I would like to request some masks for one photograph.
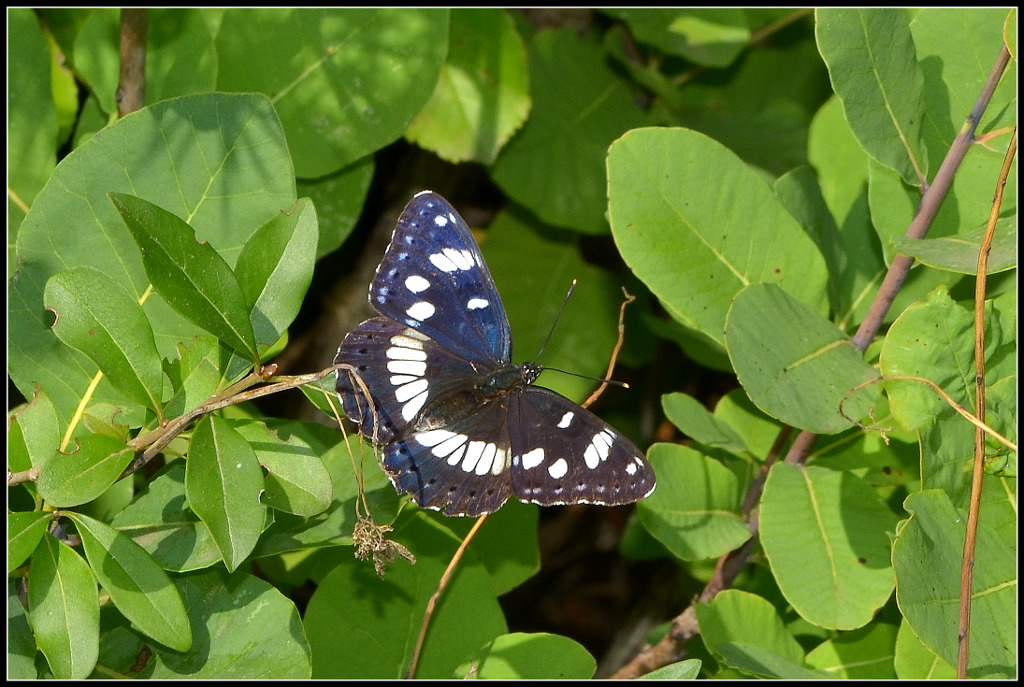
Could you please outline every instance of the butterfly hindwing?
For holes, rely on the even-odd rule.
[[[478,360],[493,364],[509,364],[511,357],[511,338],[507,317],[495,285],[469,228],[446,200],[433,192],[421,192],[414,197],[401,214],[391,242],[371,284],[370,302],[377,312],[421,332],[455,354],[472,361]]]
[[[512,397],[509,408],[509,430],[513,455],[512,490],[519,499],[543,505],[582,503],[617,505],[635,502],[651,493],[655,486],[654,473],[640,451],[631,442],[594,414],[555,392],[539,387],[530,386]]]
[[[476,413],[453,425],[424,431],[412,431],[385,447],[383,464],[397,489],[411,494],[420,506],[444,511],[447,516],[460,515],[476,516],[497,510],[513,492],[510,479],[511,455],[506,412],[500,404],[488,404]]]

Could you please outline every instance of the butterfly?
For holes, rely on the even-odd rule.
[[[654,471],[636,446],[593,413],[553,391],[533,385],[543,368],[535,363],[511,364],[512,336],[502,301],[469,227],[447,201],[435,192],[423,191],[415,195],[400,216],[390,244],[370,286],[369,303],[380,316],[365,321],[344,338],[334,361],[352,366],[366,389],[342,369],[336,386],[348,418],[359,424],[361,433],[383,444],[383,467],[399,493],[409,493],[418,505],[453,515],[475,516],[496,511],[513,494],[522,501],[545,505],[585,503],[612,505],[630,504],[648,495],[656,488]]]

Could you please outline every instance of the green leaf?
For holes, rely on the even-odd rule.
[[[7,90],[8,206],[8,274],[13,273],[17,267],[13,245],[19,226],[56,164],[55,152],[58,129],[57,115],[50,88],[50,56],[45,37],[39,25],[39,20],[30,8],[11,8],[8,13],[8,86]]]
[[[315,179],[296,179],[298,195],[311,198],[316,209],[319,235],[316,260],[338,249],[354,228],[361,214],[374,172],[374,158],[371,154],[334,173]]]
[[[459,666],[455,672],[455,677],[465,679],[472,672],[473,679],[572,679],[583,680],[592,678],[596,669],[596,661],[584,647],[569,638],[546,633],[512,633],[497,637],[473,655],[470,661]]]
[[[982,226],[972,231],[962,233],[956,236],[932,239],[913,239],[902,236],[893,238],[893,248],[902,254],[911,256],[925,264],[944,270],[973,275],[977,274],[980,250],[987,228]],[[1015,268],[1017,264],[1017,224],[1016,217],[1001,219],[997,221],[987,263],[987,274],[993,274]]]
[[[197,425],[193,433],[188,456],[185,482],[187,499],[190,507],[209,528],[229,571],[235,570],[253,550],[260,535],[265,518],[265,510],[260,501],[263,484],[263,477],[255,454],[246,440],[223,419],[213,416],[205,416]]]
[[[720,655],[719,650],[727,645],[752,645],[790,662],[802,664],[804,653],[800,646],[786,628],[775,610],[767,600],[753,594],[738,590],[724,590],[715,596],[710,602],[697,604],[695,608],[704,644],[713,654]]]
[[[87,355],[123,394],[162,417],[163,376],[152,330],[141,305],[125,288],[94,268],[82,266],[59,272],[47,282],[44,293],[44,304],[57,315],[53,331],[64,344]]]
[[[83,679],[89,676],[95,666],[98,653],[100,623],[98,594],[95,580],[87,563],[68,546],[47,533],[32,557],[28,580],[29,619],[38,646],[44,655],[54,676],[59,679]]]
[[[712,414],[696,399],[684,393],[670,393],[662,396],[662,408],[667,419],[686,435],[701,445],[712,448],[719,448],[735,455],[742,455],[748,453],[748,448],[729,424]]]
[[[855,631],[842,634],[819,645],[807,655],[807,663],[836,677],[850,679],[893,679],[897,677],[894,667],[897,628],[892,624],[876,623]]]
[[[255,232],[242,247],[235,268],[235,276],[251,309],[250,319],[257,344],[272,345],[286,330],[297,314],[311,282],[317,250],[318,231],[316,211],[309,199],[301,199],[292,211],[280,214]]]
[[[899,375],[924,378],[936,384],[962,406],[973,409],[975,392],[973,376],[974,362],[974,319],[971,313],[951,300],[947,291],[940,289],[932,293],[928,300],[907,308],[889,329],[879,355],[880,369],[885,378]],[[931,425],[948,403],[922,381],[886,380],[886,388],[893,416],[905,430],[914,430]],[[987,347],[991,353],[993,344],[992,337],[987,335]]]
[[[405,673],[427,604],[459,543],[455,537],[420,512],[404,518],[389,537],[407,546],[418,559],[414,566],[401,559],[388,567],[385,581],[378,578],[370,561],[345,560],[322,580],[309,603],[303,620],[313,650],[314,678],[396,679]],[[488,575],[470,551],[461,560],[432,616],[416,673],[416,678],[448,678],[484,644],[508,632]]]
[[[895,649],[894,666],[899,679],[914,679],[955,680],[957,674],[956,667],[943,660],[932,650],[927,647],[915,634],[911,626],[904,617],[899,628]]]
[[[150,288],[139,250],[107,194],[112,191],[136,194],[184,218],[232,265],[247,236],[272,216],[294,205],[294,176],[280,123],[268,98],[260,95],[234,95],[218,93],[164,101],[125,117],[87,140],[63,160],[39,195],[17,238],[18,271],[9,284],[9,373],[23,395],[29,398],[41,385],[57,408],[62,433],[88,394],[88,402],[126,405],[126,399],[105,378],[93,389],[97,366],[83,355],[62,345],[50,329],[52,322],[43,307],[43,288],[51,276],[66,269],[87,264],[121,285],[144,304],[161,356],[173,358],[176,344],[204,332],[177,313]]]
[[[928,152],[920,138],[924,116],[924,77],[919,67],[906,13],[902,9],[879,8],[825,9],[816,10],[816,36],[820,52],[828,67],[834,90],[841,100],[852,131],[869,156],[899,174],[908,185],[919,186],[928,170]]]
[[[17,409],[9,415],[8,444],[8,470],[13,471],[21,471],[36,467],[42,468],[57,454],[61,440],[58,420],[53,404],[45,393],[39,390],[28,404]],[[29,483],[25,483],[29,488],[33,490]]]
[[[776,286],[769,284],[752,284],[741,291],[732,304],[725,327],[727,349],[743,388],[758,407],[768,414],[796,427],[822,434],[834,434],[851,426],[850,418],[859,419],[868,414],[881,393],[877,385],[869,385],[849,395],[853,388],[878,376],[877,371],[863,359],[863,355],[841,330]]]
[[[722,345],[726,314],[732,300],[747,283],[777,283],[793,297],[817,309],[824,309],[826,272],[822,255],[761,178],[730,151],[699,133],[683,129],[648,129],[632,130],[613,144],[608,154],[608,205],[613,234],[625,261],[676,319]]]
[[[711,67],[728,67],[745,47],[750,35],[744,10],[737,8],[646,8],[603,10],[625,22],[638,41],[647,43],[665,52],[682,57],[696,64]]]
[[[76,450],[70,453],[60,453],[46,464],[37,481],[37,487],[44,500],[52,506],[67,508],[89,502],[103,494],[117,479],[135,456],[135,450],[126,447],[124,439],[102,434],[89,434],[78,437]]]
[[[662,667],[644,675],[638,677],[637,679],[650,680],[665,680],[669,679],[678,680],[696,680],[701,670],[702,662],[698,659],[686,659]]]
[[[86,556],[104,591],[108,593],[118,610],[142,632],[153,639],[177,651],[188,651],[192,643],[192,633],[182,600],[168,576],[142,548],[118,530],[82,514],[68,513],[68,517],[76,524],[83,543]]]
[[[172,651],[159,646],[152,646],[153,654],[143,676],[155,679],[259,680],[263,679],[302,680],[310,678],[310,648],[305,637],[300,617],[294,603],[265,581],[239,572],[229,575],[219,568],[207,572],[191,574],[174,580],[189,615],[189,622],[196,636],[191,649],[185,652]]]
[[[492,178],[510,198],[527,208],[545,223],[590,234],[606,234],[609,225],[605,217],[606,181],[604,163],[609,145],[626,130],[649,123],[647,116],[638,109],[629,87],[604,64],[604,55],[598,47],[582,40],[568,28],[537,33],[528,43],[530,90],[533,106],[528,121],[504,149],[492,168]]]
[[[7,517],[8,533],[8,546],[7,561],[8,573],[12,572],[28,559],[39,543],[53,519],[52,513],[40,511],[24,512],[9,512]]]
[[[903,506],[913,515],[902,527],[893,546],[892,558],[897,577],[897,600],[906,620],[923,643],[949,664],[957,665],[958,648],[956,628],[959,620],[960,573],[963,559],[965,511],[956,509],[945,494],[938,490],[927,490],[910,495]],[[1016,513],[1013,485],[997,478],[986,477],[984,490],[1000,494],[984,502],[981,509],[973,575],[970,652],[967,674],[969,678],[993,678],[1014,679],[1017,671],[1016,641],[1017,627],[1016,560]]]
[[[803,468],[778,462],[769,472],[761,502],[760,519],[761,540],[779,588],[800,615],[815,625],[831,629],[849,630],[867,625],[892,592],[894,579],[889,559],[889,534],[895,531],[897,519],[872,486],[850,474],[811,466]]]
[[[264,506],[299,515],[312,516],[322,512],[330,506],[332,499],[332,489],[331,478],[321,459],[305,441],[294,433],[284,440],[261,421],[237,422],[231,426],[245,439],[254,452],[261,466],[266,469],[265,490],[260,500]]]
[[[186,505],[185,466],[182,461],[175,461],[153,476],[132,502],[113,518],[111,525],[131,538],[152,556],[163,569],[178,572],[192,571],[212,565],[221,560],[220,552],[209,529]]]
[[[265,93],[273,98],[285,130],[298,177],[317,177],[332,173],[398,139],[432,94],[448,49],[448,10],[431,8],[294,8],[227,9],[224,13],[216,44],[219,63],[217,88],[224,91]],[[253,45],[274,45],[274,50],[252,50]]]
[[[997,7],[924,8],[916,14],[910,26],[917,52],[917,60],[924,75],[924,119],[922,133],[931,161],[942,160],[965,124],[990,75],[995,57],[982,57],[1002,42],[1006,9]],[[977,135],[984,143],[972,145],[956,172],[952,185],[928,228],[928,237],[932,239],[972,232],[987,221],[995,188],[1016,119],[1017,105],[1017,70],[1015,62],[1010,61],[982,117]],[[870,199],[873,222],[881,238],[887,261],[891,261],[893,253],[891,242],[906,232],[921,199],[920,189],[905,185],[899,175],[880,167],[871,171]],[[1001,210],[1003,218],[1016,215],[1017,165],[1012,165],[1004,191]],[[917,299],[940,283],[951,289],[953,285],[950,274],[941,282],[933,282],[927,290],[918,292]]]
[[[502,595],[518,587],[536,574],[540,568],[540,555],[538,539],[538,524],[540,517],[540,508],[511,498],[502,508],[490,515],[486,526],[477,531],[470,546],[490,575],[495,595]],[[449,518],[428,511],[427,515],[438,521],[464,541],[475,522],[468,518]]]
[[[525,49],[506,10],[494,8],[452,8],[449,53],[433,95],[405,132],[407,139],[453,163],[468,161],[492,164],[499,151],[522,125],[531,107]]]
[[[248,353],[257,360],[253,329],[247,317],[248,309],[244,295],[233,272],[224,259],[208,244],[199,242],[191,227],[173,214],[145,200],[125,194],[111,193],[110,196],[141,251],[146,273],[155,288],[179,314],[216,336],[239,352]]]
[[[685,560],[697,560],[719,556],[738,547],[752,536],[750,530],[738,512],[741,498],[736,476],[720,463],[686,447],[670,444],[654,444],[647,454],[657,476],[658,484],[653,494],[638,504],[638,513],[645,528],[674,554]]]
[[[10,576],[8,580],[7,603],[8,612],[7,629],[7,681],[20,680],[39,679],[41,671],[37,669],[35,661],[38,651],[37,645],[29,623],[27,613],[18,592],[22,580]]]

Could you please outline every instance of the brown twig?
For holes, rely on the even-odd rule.
[[[984,476],[985,438],[982,427],[985,420],[985,362],[984,309],[986,290],[988,256],[1002,204],[1003,192],[1016,151],[1017,136],[1015,128],[1006,153],[996,188],[985,235],[979,252],[975,298],[975,353],[976,375],[975,381],[976,397],[975,413],[980,423],[975,430],[975,451],[972,475],[972,485],[961,573],[958,661],[957,672],[959,679],[966,679],[969,657],[969,644],[974,558]]]
[[[479,517],[456,551],[444,573],[441,577],[437,588],[429,600],[425,611],[409,667],[404,677],[410,680],[415,676],[415,672],[430,621],[440,597],[447,585],[456,566],[483,523],[487,519],[488,513]]]
[[[120,76],[116,96],[119,118],[140,109],[144,106],[145,92],[145,73],[148,26],[148,10],[141,8],[122,8],[120,12]]]

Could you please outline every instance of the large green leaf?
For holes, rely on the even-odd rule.
[[[773,284],[751,284],[737,295],[730,310],[725,329],[726,345],[741,384],[754,403],[766,413],[796,427],[819,433],[838,433],[869,413],[880,394],[878,385],[868,385],[851,394],[854,388],[878,377],[877,371],[863,359],[862,353],[841,330]]]
[[[507,12],[496,8],[454,8],[451,15],[450,50],[435,91],[421,113],[413,121],[406,132],[406,138],[452,162],[475,161],[491,165],[502,147],[526,119],[531,103],[529,95],[525,48]]]
[[[614,238],[626,262],[677,320],[722,344],[726,315],[733,297],[747,284],[765,282],[778,284],[792,296],[816,310],[824,311],[826,272],[821,253],[761,178],[726,148],[699,133],[684,129],[634,129],[614,143],[608,153],[608,207]]]
[[[97,368],[88,358],[63,346],[52,332],[43,305],[43,288],[51,276],[65,269],[85,265],[97,269],[141,301],[149,285],[138,248],[106,193],[125,191],[144,198],[184,219],[232,265],[247,237],[272,216],[294,206],[294,179],[280,123],[268,99],[258,95],[210,94],[165,101],[127,116],[95,136],[64,158],[37,197],[17,239],[18,271],[11,280],[9,295],[9,373],[24,395],[30,396],[38,383],[53,401],[63,426],[72,417],[94,380]],[[158,295],[149,295],[144,304],[160,354],[173,359],[176,345],[202,332],[176,313]],[[104,378],[91,394],[92,402],[106,401],[126,405],[124,397]]]
[[[225,10],[216,41],[219,62],[217,88],[225,91],[267,93],[280,113],[298,177],[319,177],[338,170],[399,138],[433,93],[448,49],[448,10],[437,8],[255,8]],[[253,49],[262,45],[273,49]]]
[[[120,612],[148,636],[178,651],[188,651],[193,641],[191,629],[181,598],[167,575],[141,547],[122,533],[106,524],[84,515],[71,513],[69,517],[76,523],[88,560],[104,591],[108,593]]]
[[[254,452],[248,442],[224,420],[215,416],[205,416],[197,425],[190,444],[185,481],[187,499],[190,507],[209,528],[229,571],[235,570],[252,551],[263,528],[266,512],[259,499],[263,486],[263,477]]]
[[[417,558],[414,566],[401,559],[389,567],[384,581],[377,577],[371,562],[348,559],[324,578],[310,601],[303,621],[313,652],[314,678],[398,679],[406,673],[426,606],[459,543],[451,534],[419,512],[402,521],[389,536],[407,546]],[[483,645],[508,631],[486,572],[470,552],[462,558],[433,614],[415,676],[422,678],[451,678],[458,666],[468,660]]]
[[[901,529],[893,546],[892,560],[897,577],[897,599],[904,616],[922,642],[948,663],[957,665],[960,580],[965,537],[963,524],[967,521],[966,512],[956,509],[941,490],[926,490],[909,496],[904,506],[913,514]],[[1016,501],[1013,484],[990,476],[985,481],[985,491],[997,494],[982,506],[974,557],[970,650],[967,677],[1014,678],[1017,672],[1016,637],[1017,632],[1016,551]]]
[[[759,522],[761,539],[774,576],[782,592],[800,615],[815,625],[832,629],[849,630],[867,625],[892,592],[894,577],[889,559],[890,536],[895,530],[897,518],[882,501],[872,486],[848,473],[837,472],[815,466],[799,467],[779,462],[770,471],[762,496]]]
[[[97,660],[100,624],[99,603],[96,582],[87,563],[70,547],[47,533],[33,555],[28,578],[29,619],[39,648],[45,657],[54,676],[59,679],[83,679],[89,676]]]
[[[606,234],[608,225],[605,215],[605,157],[609,145],[626,130],[649,123],[649,119],[637,107],[627,84],[604,64],[604,57],[598,47],[581,39],[568,28],[537,33],[528,44],[530,89],[533,105],[528,121],[501,153],[492,170],[492,177],[509,197],[527,208],[545,223],[591,234]]]
[[[163,376],[151,326],[141,306],[125,288],[91,267],[80,266],[58,273],[47,282],[44,293],[44,304],[57,315],[53,330],[62,343],[83,353],[96,363],[113,385],[128,397],[162,416]]]
[[[175,215],[146,200],[129,195],[111,193],[111,198],[140,249],[147,276],[159,294],[182,316],[215,335],[235,350],[257,359],[253,329],[249,319],[245,296],[229,265],[209,244],[198,242],[191,227]]]
[[[654,444],[647,455],[659,481],[653,494],[638,505],[641,521],[650,533],[675,555],[685,560],[697,560],[716,557],[735,549],[751,537],[751,531],[738,512],[741,498],[736,476],[725,466],[688,448],[671,444]]]
[[[906,12],[895,8],[863,8],[841,9],[825,8],[816,11],[816,33],[819,49],[828,66],[834,90],[841,100],[852,131],[869,156],[899,173],[907,184],[919,187],[928,171],[928,153],[921,139],[921,130],[924,117],[924,78],[919,67]]]

